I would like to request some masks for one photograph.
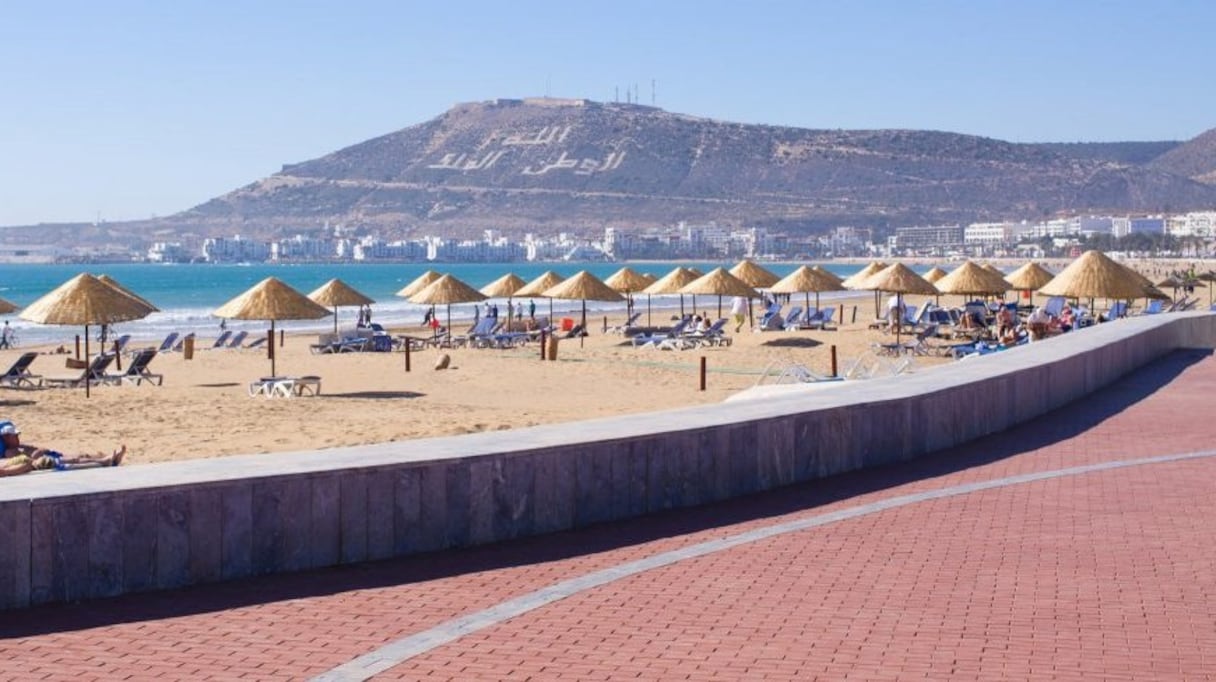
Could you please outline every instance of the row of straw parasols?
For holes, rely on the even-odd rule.
[[[584,270],[566,280],[550,270],[527,284],[511,272],[477,291],[451,275],[428,271],[397,293],[418,304],[448,306],[448,328],[451,324],[450,307],[453,303],[478,302],[490,297],[549,297],[552,318],[552,299],[582,300],[582,325],[586,329],[586,300],[617,301],[634,293],[675,294],[685,295],[716,295],[721,317],[723,296],[758,297],[757,289],[766,288],[776,293],[806,293],[815,292],[817,308],[820,292],[847,289],[873,290],[879,292],[932,295],[943,293],[971,295],[1000,294],[1010,290],[1035,291],[1045,295],[1075,298],[1131,300],[1142,297],[1170,298],[1143,276],[1096,251],[1088,251],[1055,276],[1033,261],[1009,274],[968,261],[949,274],[935,267],[922,277],[903,264],[886,265],[875,262],[844,281],[822,268],[802,266],[783,279],[746,259],[730,270],[719,268],[703,275],[681,266],[657,280],[624,267],[604,282]],[[142,319],[158,308],[112,279],[82,273],[28,306],[20,317],[41,324],[83,325],[85,329],[85,354],[89,357],[89,326]],[[230,319],[269,321],[271,373],[275,374],[274,325],[279,320],[318,319],[333,314],[336,333],[339,307],[371,305],[375,301],[335,278],[306,296],[271,276],[217,309],[214,316]],[[1197,282],[1166,279],[1160,286],[1203,286]],[[0,298],[0,313],[16,311],[17,306]]]

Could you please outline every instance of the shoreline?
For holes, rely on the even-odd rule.
[[[511,349],[422,350],[410,353],[411,369],[405,372],[405,353],[348,353],[317,355],[309,351],[317,333],[287,330],[285,347],[276,349],[278,375],[321,377],[321,396],[284,400],[248,396],[248,384],[271,373],[265,350],[208,350],[218,326],[199,338],[193,360],[186,361],[181,353],[163,353],[152,360],[149,371],[164,375],[164,385],[94,386],[88,399],[81,389],[6,390],[0,393],[1,417],[18,423],[26,442],[69,453],[110,451],[125,443],[129,448],[126,465],[231,455],[310,450],[517,428],[721,402],[795,365],[825,376],[831,373],[833,348],[841,374],[851,361],[872,355],[872,344],[893,342],[893,337],[867,327],[875,315],[872,291],[836,293],[829,304],[847,306],[834,331],[736,332],[728,322],[729,346],[680,351],[636,348],[624,337],[599,333],[606,315],[610,325],[625,321],[624,303],[614,311],[588,314],[591,337],[559,340],[557,362],[542,361],[539,343]],[[57,354],[39,355],[30,370],[40,376],[80,375],[80,370],[69,370]],[[407,323],[386,325],[394,335],[430,336],[429,328]],[[653,323],[662,324],[679,309],[677,304],[652,307]],[[32,346],[0,351],[0,366],[7,367]],[[944,358],[915,357],[916,372],[953,361]],[[717,296],[698,297],[698,307],[716,318]],[[699,390],[699,363],[704,356],[707,367],[707,390]],[[451,368],[439,372],[432,368],[443,353],[451,358]],[[456,334],[465,331],[470,320],[452,317]],[[268,325],[249,322],[250,338],[264,332]],[[160,338],[131,342],[128,350],[159,343]],[[806,305],[803,294],[793,294],[787,307]],[[962,297],[941,296],[942,306],[958,305]],[[573,310],[578,302],[558,303],[554,311]],[[54,350],[59,344],[37,345],[39,351]],[[926,297],[912,296],[908,305],[918,305]],[[645,301],[636,299],[637,309],[645,313]],[[538,317],[548,310],[538,302]]]

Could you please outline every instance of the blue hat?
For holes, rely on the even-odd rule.
[[[0,435],[20,434],[20,432],[12,421],[6,420],[0,422]]]

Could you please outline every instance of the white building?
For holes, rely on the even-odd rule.
[[[972,223],[963,228],[963,243],[967,246],[1000,246],[1013,241],[1014,237],[1013,225],[1007,223]]]

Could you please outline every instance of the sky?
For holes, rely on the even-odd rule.
[[[582,0],[502,2],[498,0],[172,0],[8,0],[0,6],[0,225],[150,218],[184,210],[304,160],[431,119],[459,102],[546,95],[612,101],[637,85],[638,101],[675,112],[729,121],[815,128],[896,128],[941,130],[1022,142],[1186,140],[1216,126],[1216,52],[1211,43],[1216,4],[1207,0],[835,0]]]

